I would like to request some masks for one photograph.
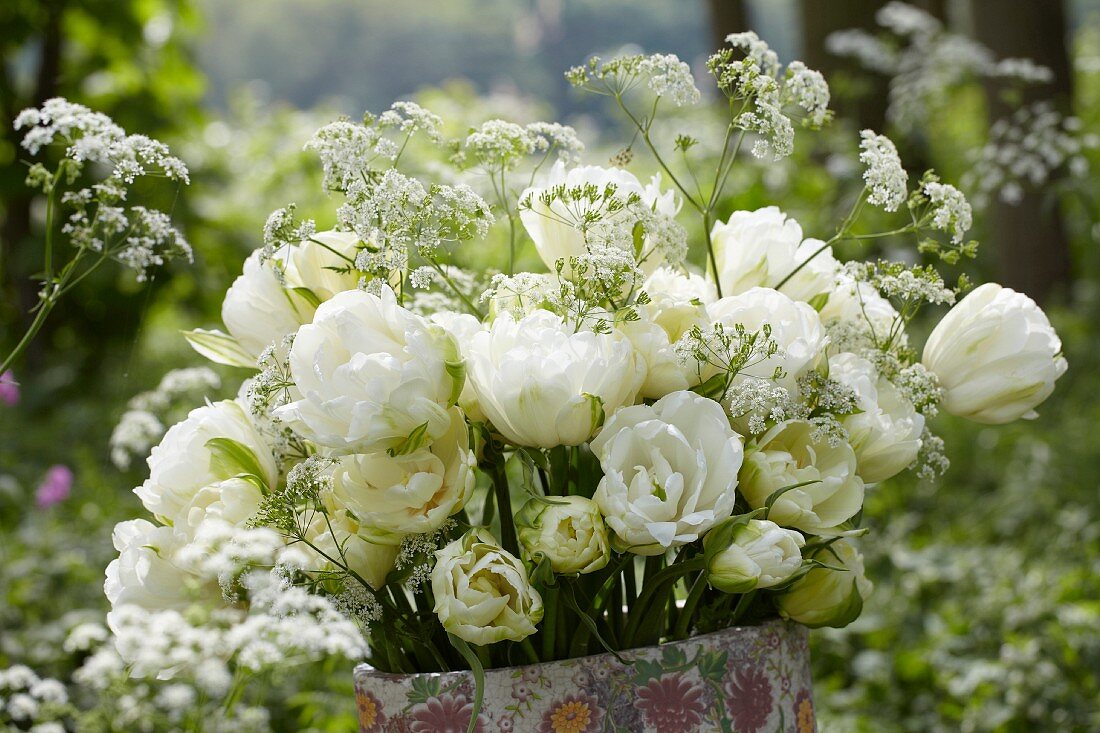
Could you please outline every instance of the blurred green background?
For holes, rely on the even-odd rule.
[[[164,202],[196,249],[196,264],[167,267],[145,286],[117,267],[91,277],[62,305],[16,371],[22,390],[17,406],[0,404],[0,667],[20,661],[64,678],[80,660],[61,652],[60,641],[76,620],[102,616],[102,570],[113,555],[109,536],[114,522],[143,513],[130,489],[144,478],[142,464],[122,473],[109,462],[107,440],[129,397],[153,387],[168,369],[203,363],[178,334],[180,329],[217,326],[221,296],[259,239],[268,212],[293,200],[323,228],[333,223],[333,206],[320,189],[317,165],[301,148],[314,129],[339,114],[385,109],[394,99],[415,97],[448,119],[469,125],[494,116],[561,120],[575,125],[589,145],[588,162],[602,163],[631,139],[599,103],[573,94],[560,74],[592,53],[610,54],[626,45],[677,54],[697,68],[725,33],[752,27],[787,60],[799,57],[827,73],[839,118],[825,134],[800,134],[795,155],[783,164],[738,168],[724,211],[778,204],[801,221],[808,236],[828,236],[859,182],[852,162],[860,126],[894,134],[912,176],[933,165],[951,182],[967,172],[966,152],[984,145],[995,117],[1042,98],[1100,133],[1100,3],[1096,0],[928,0],[917,4],[957,33],[978,39],[1001,57],[1031,57],[1055,70],[1055,81],[1014,97],[975,77],[955,80],[920,124],[903,130],[886,116],[887,81],[827,52],[825,38],[835,29],[873,27],[876,0],[406,0],[396,3],[374,0],[5,0],[0,5],[0,119],[58,94],[107,112],[128,130],[163,139],[192,167],[192,184]],[[1100,153],[1085,152],[1091,173],[1057,171],[1013,206],[999,201],[977,210],[975,233],[984,246],[972,274],[1023,290],[1042,302],[1062,336],[1070,370],[1036,421],[985,429],[943,417],[936,420],[953,466],[941,481],[893,480],[870,493],[865,517],[874,534],[864,545],[876,591],[860,620],[846,630],[813,632],[816,691],[822,731],[1100,731],[1100,441],[1094,433],[1100,418]],[[6,122],[0,144],[0,345],[8,349],[25,329],[41,261],[42,204],[22,185],[26,170],[14,130]],[[351,724],[350,674],[338,667],[299,690],[291,679],[267,691],[271,707],[285,712],[286,729],[342,730]],[[55,507],[36,509],[34,490],[52,464],[69,465],[75,474],[72,497]],[[223,369],[226,396],[245,375]]]

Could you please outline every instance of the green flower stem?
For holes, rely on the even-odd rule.
[[[494,489],[494,496],[497,506],[501,528],[501,540],[503,548],[516,557],[520,557],[520,553],[511,505],[509,486],[503,459],[503,453],[486,448],[486,459]]]
[[[636,640],[640,628],[644,622],[648,621],[651,626],[654,619],[659,620],[661,614],[651,615],[646,613],[656,594],[664,589],[669,583],[673,583],[681,577],[704,568],[705,560],[702,556],[678,563],[659,571],[646,578],[642,591],[637,602],[630,610],[630,616],[624,636],[623,641],[624,648],[631,648]]]
[[[707,587],[706,572],[699,572],[692,586],[683,608],[679,611],[676,624],[671,637],[677,639],[686,638],[690,631],[690,626],[697,607]]]

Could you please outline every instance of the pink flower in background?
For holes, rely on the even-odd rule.
[[[20,390],[12,371],[9,370],[0,375],[0,402],[8,406],[14,406],[19,402],[20,396]]]
[[[73,473],[67,466],[58,464],[50,467],[43,480],[38,487],[35,496],[36,505],[40,508],[47,508],[63,501],[70,496],[73,480]]]

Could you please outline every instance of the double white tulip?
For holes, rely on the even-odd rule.
[[[255,359],[270,345],[297,331],[300,326],[312,320],[317,305],[342,291],[357,287],[358,274],[349,268],[353,265],[359,240],[354,233],[328,231],[317,233],[297,245],[280,247],[268,261],[261,263],[262,251],[257,250],[246,260],[242,273],[228,289],[222,304],[222,320],[230,334],[247,354]]]
[[[531,499],[520,509],[515,518],[519,540],[530,557],[541,555],[549,560],[551,568],[555,573],[570,575],[590,573],[603,568],[610,559],[610,551],[608,530],[597,504],[589,498],[574,496],[555,496],[545,500]]]
[[[829,358],[829,376],[855,391],[860,412],[842,418],[841,422],[849,434],[849,440],[857,459],[857,472],[865,482],[874,483],[888,479],[908,467],[916,458],[921,446],[924,418],[890,381],[880,376],[869,361],[851,353],[842,353]]]
[[[301,398],[276,409],[273,413],[305,437],[339,454],[388,449],[405,453],[443,436],[452,426],[449,408],[457,401],[464,383],[464,368],[455,339],[447,331],[398,305],[392,289],[383,288],[381,297],[358,290],[342,292],[320,306],[312,323],[300,328],[290,354],[291,373]]]
[[[710,234],[718,272],[718,279],[723,295],[738,295],[756,287],[777,288],[783,280],[825,244],[819,240],[811,239],[803,240],[801,227],[795,220],[787,217],[779,208],[773,206],[751,211],[734,211],[726,222],[716,222]],[[827,247],[797,271],[780,289],[793,299],[807,302],[831,290],[839,265]]]
[[[351,570],[376,590],[381,589],[389,572],[393,569],[400,545],[374,542],[364,537],[361,524],[349,516],[347,509],[333,508],[326,513],[316,512],[304,534],[309,544],[296,545],[295,549],[305,554],[311,563],[302,568],[308,572],[317,573]]]
[[[1061,342],[1043,311],[1027,296],[992,282],[978,287],[955,305],[933,330],[924,349],[923,364],[938,377],[943,390],[943,407],[947,412],[982,423],[999,424],[1038,416],[1033,409],[1053,393],[1055,382],[1067,369],[1067,362],[1061,355]]]
[[[659,555],[670,548],[695,541],[714,525],[731,515],[735,501],[735,490],[743,456],[741,438],[731,428],[723,408],[714,401],[684,390],[667,395],[651,406],[639,405],[618,410],[590,445],[605,472],[593,497],[614,534],[616,548],[643,555]]]
[[[775,500],[768,516],[778,524],[817,534],[829,533],[856,514],[862,506],[864,495],[864,482],[856,473],[857,459],[851,446],[843,442],[832,444],[826,439],[814,440],[814,425],[806,421],[792,420],[777,424],[749,446],[740,473],[740,491],[752,508],[764,507],[769,497],[780,489],[788,489]],[[788,488],[799,484],[805,484],[797,488]]]
[[[278,479],[278,472],[271,449],[243,408],[236,401],[226,400],[192,410],[186,419],[169,429],[159,445],[153,448],[147,460],[151,475],[135,492],[149,511],[180,530],[193,533],[206,517],[215,517],[241,527],[257,512],[262,498],[262,486],[273,490]],[[222,445],[218,446],[209,442],[217,439]]]
[[[444,629],[469,643],[484,645],[506,640],[520,641],[534,633],[543,615],[543,602],[539,593],[531,584],[523,562],[502,548],[486,530],[475,528],[436,552],[436,563],[431,573],[432,590],[435,600],[435,611]]]
[[[133,604],[149,610],[186,609],[202,591],[196,577],[175,560],[176,552],[188,542],[188,536],[171,527],[159,526],[142,519],[120,522],[115,526],[112,539],[119,556],[108,565],[104,587],[105,593],[113,608]],[[216,588],[206,590],[216,594]]]
[[[656,399],[672,392],[690,388],[698,381],[695,366],[685,364],[676,353],[673,345],[694,327],[704,328],[709,326],[705,306],[716,299],[715,287],[700,275],[685,274],[663,266],[649,276],[641,288],[649,297],[649,302],[636,308],[640,319],[621,324],[620,328],[628,336],[645,365],[646,376],[641,389],[641,396],[648,399]]]
[[[616,198],[624,201],[632,194],[637,195],[646,208],[673,217],[679,209],[673,191],[661,192],[658,177],[654,177],[648,186],[643,186],[634,175],[620,168],[604,168],[596,166],[579,166],[567,170],[563,162],[557,162],[540,186],[526,189],[520,196],[521,201],[530,200],[531,206],[520,211],[520,218],[538,253],[551,272],[555,272],[558,260],[565,260],[567,274],[569,258],[584,255],[587,249],[583,229],[586,215],[598,212],[607,218],[602,199],[597,203],[582,201],[568,203],[556,198],[547,205],[540,200],[540,196],[556,186],[563,186],[568,189],[593,185],[602,195],[609,185],[614,186]],[[661,263],[655,252],[642,265],[650,272]],[[625,210],[609,216],[613,218],[629,215]]]
[[[805,302],[798,302],[771,288],[754,287],[740,294],[723,298],[708,306],[707,313],[712,323],[722,323],[731,333],[734,326],[741,325],[750,333],[761,330],[765,324],[771,325],[771,336],[779,350],[767,359],[759,359],[741,371],[741,379],[748,377],[771,379],[778,367],[782,370],[782,375],[775,383],[786,388],[794,395],[798,394],[798,379],[813,369],[823,359],[827,336],[816,311]],[[712,373],[704,372],[704,380]]]
[[[537,311],[517,320],[507,313],[499,314],[488,330],[474,335],[469,349],[468,368],[479,406],[495,428],[515,445],[545,448],[578,445],[588,440],[601,424],[604,415],[634,401],[644,377],[644,371],[629,340],[618,330],[605,334],[577,330],[558,316],[547,311]]]
[[[333,469],[331,498],[335,505],[351,512],[360,525],[359,534],[370,541],[381,544],[398,545],[404,535],[430,532],[439,528],[446,519],[463,508],[474,490],[476,458],[471,448],[467,427],[461,409],[451,408],[449,431],[427,446],[403,455],[391,455],[383,451],[343,456]]]
[[[826,626],[840,628],[848,625],[860,615],[864,602],[873,590],[873,584],[866,578],[862,556],[848,540],[840,539],[815,554],[814,558],[829,567],[816,567],[794,582],[788,590],[777,598],[778,611],[784,617],[813,628]]]
[[[711,586],[726,593],[742,594],[757,589],[771,588],[786,581],[801,567],[802,559],[800,548],[804,546],[805,540],[799,532],[783,528],[771,521],[752,519],[739,525],[733,530],[730,544],[724,549],[708,555],[707,578]],[[706,547],[709,543],[712,533],[703,540]]]

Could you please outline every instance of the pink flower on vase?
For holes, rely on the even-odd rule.
[[[18,404],[20,397],[19,385],[15,380],[14,373],[9,370],[0,375],[0,402],[10,407],[12,407]]]
[[[429,699],[423,703],[418,703],[411,709],[409,730],[413,733],[466,733],[473,714],[473,703],[462,695],[443,694]],[[474,730],[478,733],[484,733],[484,718],[479,714]]]
[[[772,686],[766,674],[758,668],[736,670],[727,684],[727,710],[733,721],[736,730],[740,733],[756,733],[766,724],[773,707],[773,695]]]
[[[703,689],[698,685],[686,681],[681,674],[665,675],[659,680],[652,680],[645,686],[638,690],[638,699],[634,705],[645,713],[646,722],[655,728],[658,733],[683,733],[696,727],[702,720],[706,707],[703,701]]]
[[[67,466],[59,464],[50,467],[43,480],[37,488],[35,496],[36,507],[47,508],[62,502],[70,496],[73,480],[73,473]]]

